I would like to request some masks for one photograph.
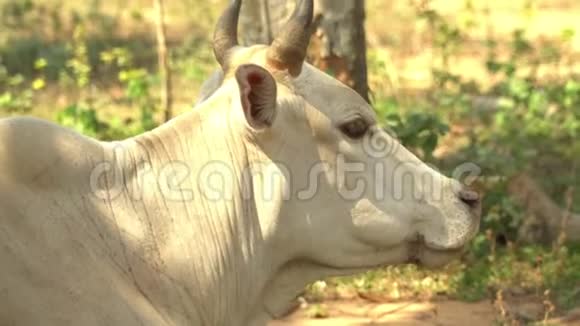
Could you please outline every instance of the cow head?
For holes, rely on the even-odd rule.
[[[338,270],[350,270],[411,261],[429,266],[438,266],[451,260],[476,233],[479,223],[480,200],[477,193],[464,188],[457,182],[444,176],[421,161],[378,125],[376,116],[371,106],[350,88],[305,62],[306,52],[312,29],[313,0],[303,0],[280,36],[269,46],[241,47],[237,41],[237,23],[241,4],[239,0],[233,2],[220,19],[214,38],[214,53],[224,73],[223,87],[232,98],[225,114],[239,127],[234,131],[249,144],[251,160],[264,172],[253,191],[264,194],[270,192],[270,199],[256,198],[262,231],[272,247],[286,259],[304,259]]]

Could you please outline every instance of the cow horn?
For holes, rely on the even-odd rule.
[[[224,67],[226,60],[226,56],[228,51],[239,44],[237,35],[239,18],[241,6],[241,0],[233,0],[232,4],[226,9],[218,21],[214,32],[213,43],[213,48],[215,57],[221,66]]]
[[[278,37],[273,42],[269,49],[268,55],[268,59],[271,64],[280,69],[288,69],[291,75],[296,76],[300,74],[302,65],[305,60],[310,39],[312,33],[314,4],[312,0],[302,0],[297,6],[292,16]]]

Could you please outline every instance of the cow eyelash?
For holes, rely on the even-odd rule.
[[[342,133],[353,139],[359,139],[363,137],[369,130],[370,126],[363,118],[359,118],[354,120],[347,122],[343,124],[339,127]]]

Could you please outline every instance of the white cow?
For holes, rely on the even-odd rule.
[[[269,319],[283,315],[306,284],[322,277],[349,274],[380,266],[412,262],[428,266],[444,265],[456,256],[477,231],[479,222],[479,197],[427,166],[377,126],[375,114],[369,105],[352,90],[304,62],[312,22],[312,0],[304,0],[286,28],[271,46],[239,47],[235,41],[240,2],[236,0],[220,19],[215,36],[215,53],[224,70],[225,81],[215,93],[195,109],[150,132],[124,141],[110,143],[98,142],[48,122],[30,118],[0,120],[0,325],[32,326],[37,325],[265,325]]]

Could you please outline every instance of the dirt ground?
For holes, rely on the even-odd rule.
[[[322,309],[328,314],[327,318],[312,319],[308,317],[309,308],[302,309],[283,320],[271,322],[269,326],[325,326],[400,325],[408,325],[429,326],[434,325],[457,326],[488,326],[494,323],[496,312],[491,302],[467,303],[454,301],[436,302],[413,302],[383,303],[379,304],[360,301],[353,302],[332,302],[323,304]]]
[[[379,326],[388,325],[407,326],[488,326],[497,325],[502,313],[506,316],[513,316],[517,318],[511,318],[512,325],[527,325],[533,320],[541,321],[545,318],[541,302],[525,299],[516,304],[514,303],[499,310],[491,301],[484,301],[476,303],[470,303],[454,301],[420,302],[376,303],[360,300],[326,302],[320,305],[304,307],[285,319],[271,322],[268,326]],[[561,316],[545,320],[546,325],[568,325],[580,326],[580,308],[568,312]],[[311,318],[313,311],[324,312],[324,318]]]

